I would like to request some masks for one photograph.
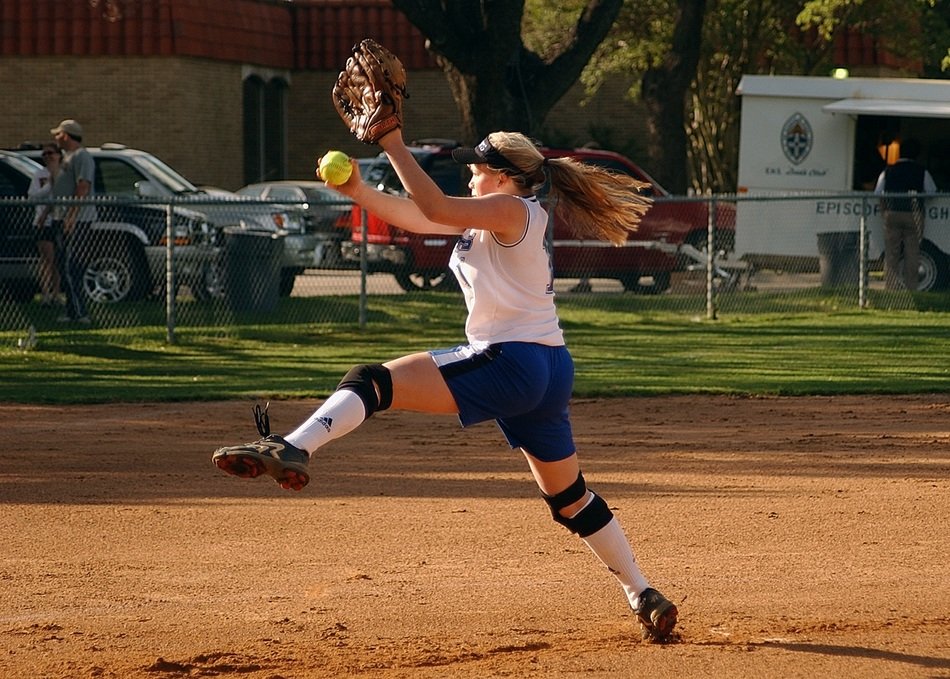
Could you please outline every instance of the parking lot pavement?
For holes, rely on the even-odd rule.
[[[298,276],[292,295],[296,297],[306,297],[332,295],[355,295],[360,293],[360,273],[356,271],[342,271],[308,270],[305,274]],[[766,271],[758,271],[749,285],[743,276],[736,291],[749,290],[798,290],[821,287],[820,274]],[[705,295],[705,272],[680,272],[673,276],[670,293]],[[400,295],[407,294],[390,274],[377,273],[367,276],[367,295]],[[590,288],[588,293],[607,294],[624,294],[623,286],[615,279],[594,278],[589,280]],[[576,278],[555,278],[555,290],[558,295],[580,294],[574,289],[581,281]],[[883,282],[879,276],[872,276],[869,285],[869,289],[883,289]]]
[[[297,297],[306,297],[330,295],[354,295],[360,293],[360,273],[356,271],[333,271],[309,270],[297,277],[292,296]],[[393,276],[389,274],[378,273],[367,276],[367,295],[400,295],[407,294],[398,284]],[[591,292],[598,293],[623,293],[623,288],[619,281],[612,279],[598,279],[590,280]],[[559,278],[554,281],[556,294],[569,294],[580,281],[575,278]]]
[[[333,295],[354,295],[360,293],[360,271],[340,271],[308,270],[303,274],[297,277],[292,294],[295,297],[307,297]],[[374,295],[397,294],[406,294],[397,283],[392,275],[386,274],[374,274],[367,276],[366,285],[367,294]]]

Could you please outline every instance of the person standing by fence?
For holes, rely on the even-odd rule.
[[[82,287],[82,274],[90,243],[92,223],[98,218],[95,204],[64,206],[61,210],[62,217],[61,226],[65,245],[60,250],[60,272],[67,296],[65,313],[58,319],[62,322],[74,322],[86,325],[91,323],[86,307]],[[82,145],[83,129],[76,120],[66,119],[50,131],[60,148],[65,151],[63,169],[53,186],[53,198],[90,198],[94,193],[95,163],[91,155]]]
[[[896,163],[885,168],[880,174],[874,192],[883,196],[885,256],[885,285],[887,289],[899,289],[901,285],[908,290],[916,290],[918,286],[920,250],[924,224],[924,212],[921,200],[910,196],[888,198],[887,194],[936,193],[937,189],[933,178],[923,165],[918,162],[921,149],[920,141],[908,138],[902,145],[900,157]],[[903,255],[903,269],[899,266]]]
[[[59,304],[61,292],[56,250],[62,239],[53,221],[51,206],[47,203],[36,206],[34,224],[37,230],[36,235],[37,248],[40,256],[38,275],[41,293],[41,304],[48,306]],[[63,154],[61,149],[54,142],[43,146],[42,157],[44,167],[35,173],[28,189],[28,197],[39,200],[45,200],[51,198],[53,184],[61,173]]]

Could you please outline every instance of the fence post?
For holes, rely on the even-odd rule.
[[[177,342],[175,336],[176,320],[176,292],[174,258],[174,247],[175,243],[173,221],[174,212],[171,199],[165,206],[166,208],[166,282],[166,342],[173,345]]]
[[[361,209],[361,238],[362,246],[360,249],[360,288],[359,311],[359,328],[364,330],[367,322],[367,287],[368,265],[368,214],[366,209]]]
[[[707,188],[707,194],[710,198],[707,213],[707,242],[706,265],[706,315],[708,320],[716,320],[716,312],[714,294],[714,266],[715,252],[714,248],[715,238],[716,210],[716,203],[715,199],[712,195],[711,190]]]
[[[859,308],[863,309],[867,308],[868,302],[869,266],[869,236],[867,228],[867,217],[868,205],[867,198],[862,195],[862,203],[859,224]]]

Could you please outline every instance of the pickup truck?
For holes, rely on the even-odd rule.
[[[611,278],[619,280],[626,290],[643,294],[659,294],[670,287],[672,273],[700,260],[705,261],[702,252],[706,249],[709,212],[709,202],[698,199],[673,197],[637,164],[620,154],[604,150],[583,148],[565,149],[541,148],[546,157],[569,157],[632,176],[649,185],[643,192],[653,197],[655,202],[640,224],[639,231],[631,235],[624,246],[617,247],[605,242],[577,239],[566,225],[552,219],[550,235],[555,276],[562,278]],[[366,254],[369,273],[391,273],[404,290],[448,289],[456,283],[446,267],[456,240],[446,236],[413,234],[392,226],[374,215],[367,214]],[[448,195],[469,196],[467,167],[453,162],[450,151],[459,144],[446,140],[430,140],[412,143],[410,150],[423,168]],[[365,173],[364,181],[382,190],[405,196],[405,190],[385,155],[381,154]],[[715,216],[715,250],[732,251],[735,234],[735,206],[717,202]],[[359,263],[364,245],[362,234],[362,210],[355,205],[351,217],[351,236],[341,247],[345,259]]]
[[[164,281],[164,242],[150,237],[151,231],[163,229],[164,218],[160,209],[160,201],[175,199],[177,212],[189,212],[202,220],[207,242],[219,250],[223,242],[225,229],[233,227],[281,234],[283,243],[279,288],[281,296],[290,296],[297,276],[315,265],[315,253],[322,242],[311,217],[302,208],[287,204],[272,204],[225,191],[209,192],[199,188],[163,161],[150,153],[115,143],[107,143],[100,146],[87,148],[96,163],[95,191],[97,196],[108,196],[122,199],[112,211],[122,209],[121,220],[137,227],[130,230],[120,244],[134,253],[133,257],[111,259],[106,275],[99,276],[96,290],[86,289],[95,301],[114,302],[140,298]],[[213,259],[203,269],[201,284],[195,286],[196,297],[221,297],[223,283],[220,263]],[[28,145],[15,151],[26,158],[39,160],[41,149],[40,145]],[[136,198],[156,200],[151,209],[133,208]],[[108,281],[108,289],[102,289],[102,281]],[[159,222],[153,225],[157,213]]]
[[[165,285],[166,211],[162,206],[142,204],[129,200],[99,204],[99,220],[92,225],[95,246],[84,268],[81,285],[88,300],[105,304],[137,299]],[[0,206],[0,295],[9,295],[16,301],[23,302],[32,299],[38,287],[36,273],[38,257],[33,223],[35,206],[22,202],[9,201]],[[190,287],[198,299],[213,297],[216,289],[207,273],[217,250],[213,244],[214,232],[202,213],[176,205],[173,216],[179,282]],[[25,199],[32,176],[41,166],[25,155],[0,149],[0,198]]]

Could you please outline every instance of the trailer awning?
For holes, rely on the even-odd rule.
[[[847,98],[823,106],[822,110],[829,113],[840,113],[858,115],[912,117],[937,118],[950,118],[950,101],[934,101],[858,98]]]

